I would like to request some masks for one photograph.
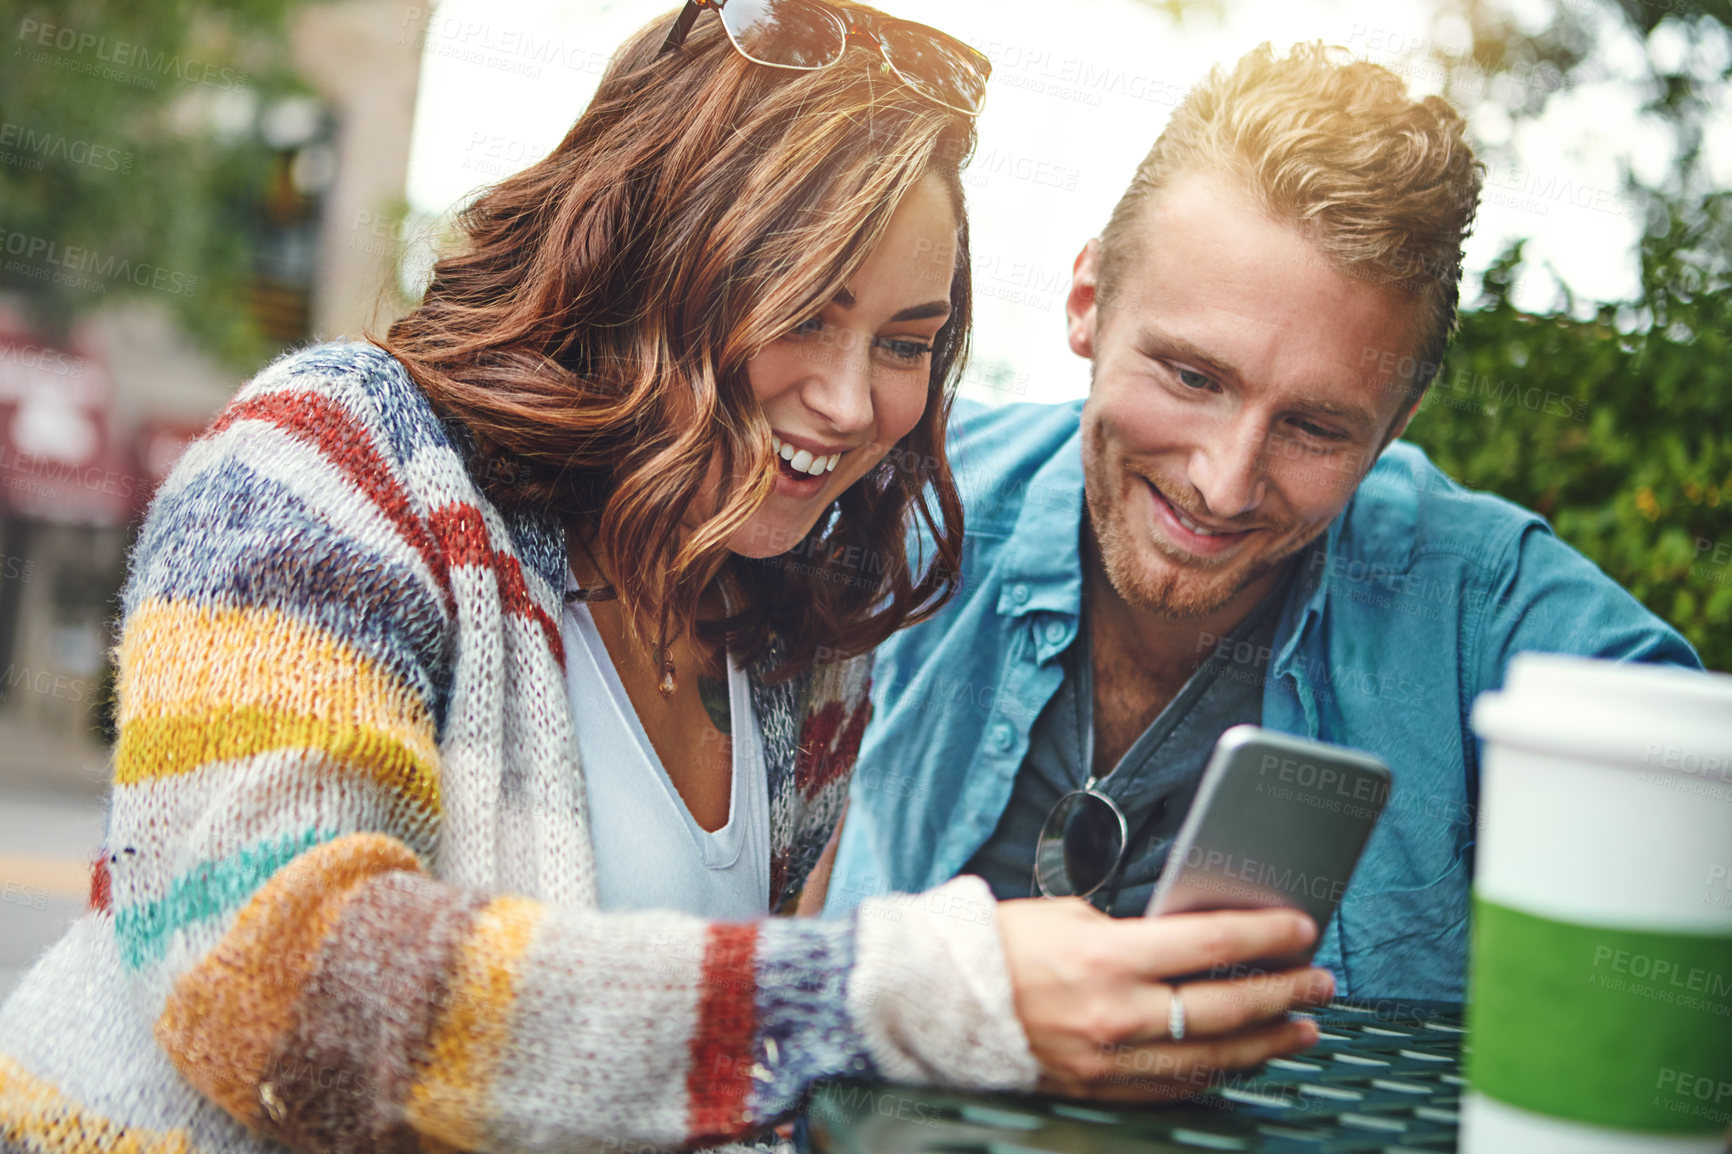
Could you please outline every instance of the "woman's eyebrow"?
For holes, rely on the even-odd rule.
[[[894,323],[938,317],[946,317],[952,312],[948,300],[935,300],[899,311],[890,318],[890,323]],[[845,309],[852,309],[857,302],[855,296],[844,286],[838,290],[833,299],[834,303]]]
[[[891,322],[899,322],[949,316],[951,310],[948,301],[938,300],[911,307],[898,312],[890,318]]]

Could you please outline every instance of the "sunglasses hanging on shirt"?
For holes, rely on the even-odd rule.
[[[1098,779],[1091,776],[1082,788],[1064,794],[1053,807],[1043,825],[1036,844],[1034,882],[1039,894],[1049,897],[1075,896],[1087,898],[1101,888],[1117,871],[1128,839],[1127,820],[1114,799],[1096,790]]]

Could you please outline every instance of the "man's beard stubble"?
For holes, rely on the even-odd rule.
[[[1119,596],[1132,606],[1149,613],[1176,620],[1199,619],[1217,613],[1253,584],[1289,561],[1327,528],[1327,521],[1274,556],[1259,557],[1235,577],[1231,575],[1232,563],[1217,569],[1198,564],[1196,556],[1164,550],[1160,538],[1151,535],[1150,544],[1175,569],[1157,575],[1139,562],[1138,551],[1125,524],[1124,504],[1120,499],[1120,490],[1109,484],[1093,484],[1085,467],[1086,534],[1090,534],[1104,572]],[[1144,484],[1142,477],[1125,470],[1115,478],[1122,483]]]

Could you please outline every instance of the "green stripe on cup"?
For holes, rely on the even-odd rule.
[[[1732,934],[1717,936],[1590,927],[1531,915],[1476,896],[1474,902],[1472,995],[1469,1010],[1468,1080],[1475,1089],[1507,1104],[1541,1114],[1594,1125],[1667,1134],[1718,1133],[1732,1121]]]

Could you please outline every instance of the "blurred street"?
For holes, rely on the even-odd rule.
[[[102,840],[106,753],[98,745],[53,741],[34,729],[0,722],[0,1000],[10,993],[32,960],[48,948],[86,907],[90,882],[89,864]]]

